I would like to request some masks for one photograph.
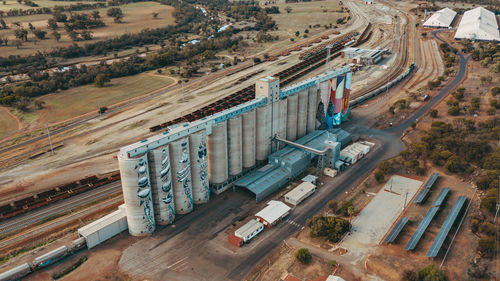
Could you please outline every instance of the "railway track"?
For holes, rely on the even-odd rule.
[[[363,89],[352,95],[352,99],[354,99],[365,95],[385,85],[391,81],[395,79],[405,71],[406,71],[408,64],[408,37],[409,31],[408,24],[409,20],[407,14],[402,14],[406,19],[406,23],[403,29],[402,35],[396,34],[397,37],[401,37],[396,40],[397,45],[395,49],[396,54],[402,54],[397,60],[395,66],[393,66],[390,72],[381,79],[380,79],[375,83]]]

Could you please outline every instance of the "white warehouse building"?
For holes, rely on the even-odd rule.
[[[451,26],[453,21],[456,16],[456,12],[448,8],[445,8],[438,11],[437,11],[433,14],[424,22],[423,27],[428,27],[447,28]]]
[[[285,195],[285,202],[289,203],[295,206],[299,204],[308,197],[313,194],[316,190],[316,186],[310,182],[304,181]]]
[[[457,30],[455,34],[455,39],[461,39],[465,38],[476,41],[500,41],[500,34],[498,29],[498,25],[496,17],[494,13],[482,7],[479,7],[465,12],[461,20]]]

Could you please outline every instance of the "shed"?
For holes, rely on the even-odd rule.
[[[424,22],[423,26],[426,27],[446,27],[444,28],[450,27],[457,13],[449,8],[445,8],[435,12],[431,17]]]
[[[313,194],[316,190],[316,186],[313,184],[309,182],[303,182],[286,194],[285,195],[285,202],[289,203],[295,206],[299,204],[308,197]]]
[[[93,222],[77,230],[80,236],[85,238],[87,244],[88,250],[100,244],[127,229],[128,229],[126,214],[120,210],[114,212],[105,216],[100,219]]]
[[[302,179],[303,182],[309,182],[315,185],[318,177],[317,177],[313,175],[310,174],[308,175],[303,178]]]
[[[260,222],[254,219],[253,219],[249,221],[244,225],[235,231],[235,236],[241,238],[245,243],[249,241],[258,234],[264,229],[264,225]]]
[[[496,17],[494,13],[482,7],[478,7],[468,11],[466,11],[463,15],[459,25],[455,34],[455,39],[461,39],[466,38],[472,40],[479,41],[500,41],[500,34],[498,29],[498,25]]]
[[[267,207],[258,212],[255,216],[257,220],[263,223],[266,227],[270,228],[280,222],[284,217],[288,215],[291,209],[284,202],[272,200],[267,203]]]

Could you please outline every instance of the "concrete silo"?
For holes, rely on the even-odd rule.
[[[307,117],[308,105],[309,95],[307,89],[303,90],[298,93],[298,104],[297,125],[297,138],[299,138],[303,137],[306,133],[307,125]]]
[[[137,158],[128,159],[119,153],[118,158],[120,173],[125,205],[126,205],[127,220],[129,233],[134,236],[150,235],[155,229],[155,224],[154,213],[151,190],[151,185],[149,176],[147,154]]]
[[[175,218],[175,209],[172,185],[171,169],[169,151],[169,146],[167,145],[153,150],[148,153],[150,177],[152,189],[152,197],[156,224],[163,225],[171,224]]]
[[[307,124],[307,133],[309,133],[315,130],[316,128],[316,115],[317,111],[318,101],[317,97],[318,97],[316,85],[312,87],[308,88],[308,96],[309,94],[308,101]]]
[[[256,160],[255,162],[256,144],[255,138],[256,130],[256,110],[252,110],[247,112],[242,115],[242,164],[243,168],[250,168],[255,166]]]
[[[187,214],[193,210],[193,204],[191,176],[191,169],[189,151],[189,141],[188,137],[185,137],[172,142],[169,144],[171,161],[172,183],[174,198],[175,210],[176,214]]]
[[[277,127],[274,128],[274,130],[273,137],[275,136],[274,135],[278,135],[283,138],[286,138],[287,113],[287,100],[283,99],[275,103],[275,107],[279,108],[278,109],[278,113],[276,123]],[[279,142],[275,142],[277,146],[277,149],[281,149],[286,145],[284,144]]]
[[[212,127],[212,134],[208,136],[207,140],[208,158],[209,182],[215,185],[220,184],[224,182],[228,179],[228,167],[227,144],[227,121],[224,121],[218,124],[217,124]]]
[[[257,108],[256,121],[256,161],[267,161],[267,158],[270,152],[271,140],[271,108],[272,104],[268,104],[262,107]]]
[[[195,204],[200,204],[207,203],[210,198],[210,192],[208,174],[208,166],[207,143],[206,131],[204,130],[191,134],[189,142],[190,147],[191,174],[192,182],[193,200]]]
[[[287,97],[287,116],[286,135],[286,139],[290,141],[295,141],[297,138],[297,122],[298,100],[298,96],[299,95],[295,94]]]
[[[228,158],[229,166],[228,171],[230,176],[236,176],[242,172],[242,117],[238,116],[228,120]]]

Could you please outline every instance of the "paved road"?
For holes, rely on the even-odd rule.
[[[118,181],[81,194],[76,195],[71,197],[46,206],[23,214],[9,219],[0,223],[0,235],[4,235],[21,229],[43,221],[49,218],[67,213],[92,202],[106,197],[110,195],[121,191],[121,181]]]

